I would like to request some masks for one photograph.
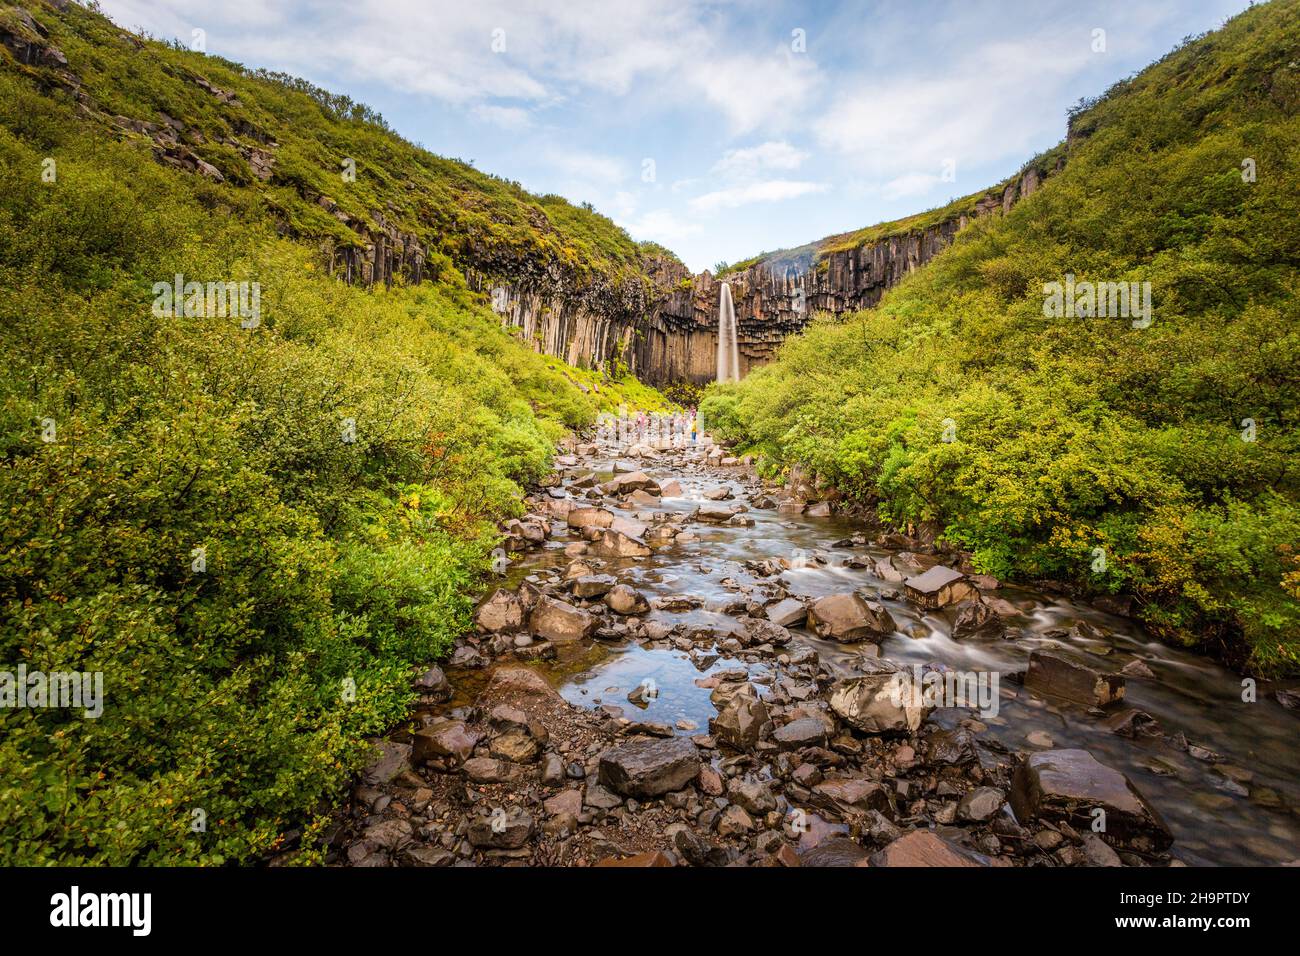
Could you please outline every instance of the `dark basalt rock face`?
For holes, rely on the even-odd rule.
[[[707,271],[692,277],[677,263],[662,262],[649,271],[654,281],[648,285],[624,283],[625,288],[590,289],[572,296],[546,275],[531,275],[508,285],[493,286],[486,276],[471,277],[471,285],[493,293],[493,305],[507,327],[513,328],[538,351],[561,358],[571,364],[597,365],[617,358],[642,379],[656,385],[675,381],[708,382],[715,377],[720,279]],[[975,213],[817,258],[813,246],[796,253],[775,255],[724,277],[732,290],[737,326],[741,375],[769,361],[784,338],[803,329],[817,312],[837,314],[873,307],[888,289],[939,254],[972,219],[1005,212],[1040,186],[1043,174],[1033,167],[976,204]]]

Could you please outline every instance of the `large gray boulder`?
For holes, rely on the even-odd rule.
[[[602,493],[614,496],[629,494],[634,491],[648,491],[656,495],[660,493],[660,485],[642,472],[638,471],[632,473],[617,475],[600,486]]]
[[[814,602],[807,610],[808,627],[817,635],[844,643],[863,641],[878,643],[896,630],[896,624],[887,610],[877,603],[867,601],[857,594],[851,592],[822,597]]]
[[[765,610],[768,620],[783,627],[792,627],[804,621],[807,617],[807,610],[802,602],[794,598],[786,598],[768,606]]]
[[[493,809],[492,814],[476,816],[469,826],[467,835],[470,843],[475,847],[489,849],[514,849],[522,846],[533,833],[534,821],[531,815],[521,808],[513,807],[507,809],[498,807]]]
[[[649,610],[649,602],[639,591],[626,584],[619,584],[610,590],[605,596],[604,600],[607,606],[616,614],[625,615],[643,614]]]
[[[474,614],[474,623],[479,633],[512,633],[520,630],[524,627],[525,613],[524,603],[515,592],[498,588],[479,604]]]
[[[768,709],[750,685],[744,685],[748,690],[737,693],[723,706],[718,716],[710,720],[710,733],[736,750],[745,751],[753,749],[760,740],[762,729],[769,719]]]
[[[682,789],[698,776],[701,764],[695,745],[685,737],[664,738],[636,738],[605,751],[599,758],[598,778],[600,783],[622,796],[643,799]]]
[[[606,528],[594,539],[589,552],[596,556],[606,558],[625,558],[644,557],[653,553],[644,540],[611,528]]]
[[[1104,707],[1122,700],[1125,694],[1125,678],[1118,674],[1102,674],[1091,668],[1045,651],[1037,650],[1031,653],[1023,685],[1032,692],[1061,698],[1091,707]]]
[[[957,607],[957,614],[953,624],[952,637],[956,640],[976,640],[983,641],[1000,639],[1006,636],[1006,625],[1000,615],[988,604],[978,600],[964,602]]]
[[[566,521],[569,527],[581,529],[589,527],[606,528],[610,527],[615,519],[613,513],[605,509],[593,507],[581,507],[571,509],[566,516]]]
[[[910,673],[903,670],[883,669],[877,673],[842,679],[832,684],[829,703],[833,712],[852,727],[866,733],[914,733],[933,709],[925,703],[921,690]]]
[[[1039,820],[1066,822],[1081,833],[1093,832],[1095,821],[1104,820],[1104,829],[1098,830],[1107,842],[1143,852],[1164,851],[1173,841],[1173,836],[1160,815],[1124,774],[1099,762],[1086,750],[1068,749],[1031,753],[1017,768],[1013,777],[1010,803],[1017,819],[1023,824]]]
[[[556,643],[570,643],[589,637],[596,629],[599,623],[598,619],[587,611],[554,598],[543,596],[538,601],[529,618],[529,628],[535,635]]]

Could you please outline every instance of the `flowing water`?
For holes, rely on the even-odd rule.
[[[925,612],[902,600],[882,600],[899,627],[879,648],[879,656],[908,664],[936,661],[961,670],[997,670],[1003,675],[1001,707],[980,736],[1015,752],[1053,746],[1088,749],[1101,761],[1123,771],[1161,812],[1175,835],[1174,856],[1190,864],[1275,864],[1300,858],[1300,770],[1297,741],[1300,719],[1261,690],[1257,703],[1242,702],[1242,678],[1206,658],[1165,645],[1145,633],[1137,622],[1032,590],[1005,586],[995,593],[1020,608],[1015,638],[990,642],[955,641],[951,635],[951,611]],[[739,626],[723,608],[741,597],[734,585],[766,582],[744,570],[743,561],[823,555],[828,563],[784,571],[780,577],[791,594],[812,597],[858,589],[872,594],[898,586],[842,564],[847,556],[879,558],[890,553],[880,548],[832,546],[865,527],[849,519],[778,515],[774,510],[750,509],[753,527],[689,525],[699,539],[658,550],[649,558],[609,561],[605,570],[653,598],[683,593],[703,599],[704,607],[684,612],[650,611],[648,620],[713,629],[721,638]],[[705,671],[747,666],[760,687],[767,667],[719,656],[699,663],[660,642],[650,649],[637,642],[565,648],[552,673],[566,700],[585,707],[616,704],[637,718],[679,725],[678,733],[704,732],[716,710],[696,680]],[[1034,698],[1005,675],[1024,671],[1030,651],[1050,646],[1109,673],[1138,657],[1154,671],[1155,679],[1128,679],[1125,703],[1153,716],[1165,732],[1163,737],[1129,739],[1112,733],[1095,713]],[[601,505],[628,516],[649,511],[687,512],[704,502],[703,491],[728,483],[742,501],[759,487],[734,468],[660,469],[645,461],[642,469],[658,480],[680,479],[684,493],[650,509],[619,509],[608,499]],[[814,646],[826,667],[838,673],[872,647],[823,640],[797,626],[794,640]],[[512,569],[512,581],[567,564],[562,535]],[[640,713],[627,702],[627,693],[649,678],[660,692]],[[1081,641],[1062,632],[1082,620],[1106,631],[1106,641]],[[1171,741],[1179,734],[1220,759],[1200,760]],[[939,709],[933,718],[949,727],[968,712]],[[591,461],[603,481],[612,474],[613,457]]]
[[[738,381],[740,377],[736,319],[730,287],[728,283],[720,283],[719,303],[719,316],[716,382]]]

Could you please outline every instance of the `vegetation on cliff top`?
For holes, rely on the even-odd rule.
[[[149,44],[140,49],[105,21],[74,5],[62,14],[36,9],[53,43],[96,100],[114,113],[157,117],[160,110],[205,134],[196,151],[226,173],[224,184],[156,162],[149,145],[84,115],[53,67],[26,68],[0,50],[0,401],[0,670],[102,673],[103,715],[93,720],[74,710],[0,707],[0,863],[211,864],[256,859],[283,846],[286,833],[305,827],[304,847],[367,753],[362,738],[390,729],[410,704],[412,666],[436,660],[465,628],[500,520],[521,508],[521,485],[542,476],[555,441],[605,408],[663,401],[651,390],[535,354],[509,334],[453,268],[416,287],[364,290],[329,279],[317,244],[284,238],[275,226],[287,216],[298,236],[351,235],[302,196],[327,185],[336,154],[360,156],[359,193],[333,192],[357,217],[392,201],[413,229],[443,223],[443,242],[491,241],[578,251],[594,269],[632,263],[637,250],[598,218],[408,147],[374,122],[211,60]],[[155,286],[181,274],[188,281],[258,283],[259,316],[155,310]],[[279,143],[276,179],[261,186],[218,139],[236,133],[236,118],[272,133]],[[200,66],[214,84],[236,91],[241,105],[224,104],[183,77]]]
[[[715,389],[701,409],[709,425],[760,450],[774,467],[800,461],[899,525],[939,522],[948,540],[971,550],[980,569],[1002,576],[1068,578],[1095,592],[1130,592],[1155,633],[1222,653],[1263,675],[1300,672],[1300,437],[1300,330],[1296,318],[1300,263],[1300,3],[1282,0],[1245,11],[1219,31],[1189,42],[1074,116],[1069,161],[1035,193],[1003,215],[970,224],[951,247],[864,313],[819,321],[739,385]],[[1075,281],[1151,283],[1154,322],[1143,329],[1125,318],[1052,318],[1044,314],[1044,286],[1069,276]]]

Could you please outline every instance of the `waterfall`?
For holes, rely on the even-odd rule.
[[[738,381],[740,377],[736,322],[731,292],[728,282],[722,282],[720,287],[716,382]]]

